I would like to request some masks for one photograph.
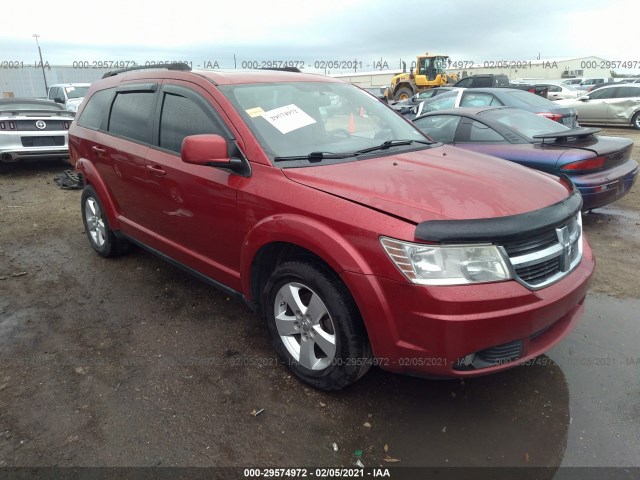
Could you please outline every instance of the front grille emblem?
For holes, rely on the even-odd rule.
[[[37,129],[42,130],[46,128],[46,124],[44,121],[40,120],[39,120],[35,122],[35,125]]]
[[[561,270],[563,272],[567,272],[570,268],[571,264],[572,248],[571,240],[569,230],[567,226],[556,229],[557,234],[561,247],[562,245],[563,250],[562,254],[560,258]]]

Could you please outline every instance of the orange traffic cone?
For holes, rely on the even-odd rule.
[[[350,113],[350,118],[348,131],[350,134],[355,133],[354,117],[353,113]]]

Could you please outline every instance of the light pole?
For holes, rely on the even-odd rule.
[[[37,34],[33,34],[32,36],[36,39],[36,43],[37,43],[40,61],[40,63],[42,70],[45,87],[45,96],[49,95],[48,94],[48,88],[47,83],[44,66],[42,58],[41,49],[39,45],[38,39],[39,35]]]

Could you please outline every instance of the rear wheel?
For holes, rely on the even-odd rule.
[[[413,95],[413,91],[410,89],[406,87],[402,87],[397,90],[395,94],[395,100],[399,101],[408,99]]]
[[[98,254],[105,257],[112,257],[124,254],[130,249],[130,243],[126,240],[117,238],[109,226],[108,221],[101,203],[97,194],[92,186],[88,185],[84,188],[81,200],[82,216],[85,229],[91,245]]]
[[[638,112],[636,112],[636,113],[633,117],[631,124],[635,129],[640,129],[640,111]]]
[[[273,346],[294,374],[307,384],[322,390],[338,390],[354,382],[367,372],[371,365],[371,351],[364,327],[357,308],[347,289],[332,271],[325,267],[305,260],[285,262],[276,268],[266,283],[264,290],[264,312]]]

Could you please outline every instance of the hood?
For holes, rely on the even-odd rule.
[[[291,180],[305,185],[370,207],[415,223],[435,219],[467,219],[488,218],[525,213],[551,205],[566,198],[570,193],[557,178],[510,162],[448,146],[442,146],[419,151],[332,165],[283,169],[283,173]]]

